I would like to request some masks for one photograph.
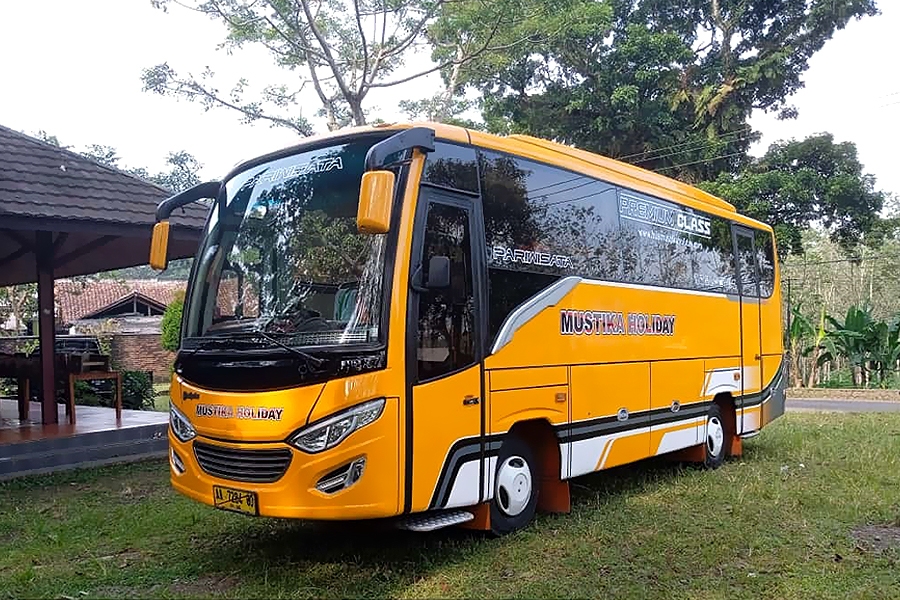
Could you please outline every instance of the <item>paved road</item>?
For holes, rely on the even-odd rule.
[[[900,412],[900,402],[888,401],[844,400],[814,399],[788,399],[786,403],[786,410],[791,411],[825,411],[848,412]]]

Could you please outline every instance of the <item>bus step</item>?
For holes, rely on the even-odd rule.
[[[760,434],[760,430],[750,432],[740,435],[741,439],[750,439],[755,437],[759,435]]]
[[[399,528],[417,532],[427,532],[467,522],[473,520],[474,516],[471,512],[460,510],[451,510],[447,511],[425,513],[408,517],[402,520],[398,525]]]

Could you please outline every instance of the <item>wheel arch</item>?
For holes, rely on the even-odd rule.
[[[558,436],[554,427],[546,418],[538,418],[516,422],[506,435],[518,437],[530,446],[535,455],[539,472],[537,477],[538,485],[538,510],[543,512],[556,513],[568,513],[571,508],[570,490],[568,481],[562,479],[562,454]]]

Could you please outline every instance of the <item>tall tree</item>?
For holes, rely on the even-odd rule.
[[[804,85],[802,79],[811,58],[835,32],[853,19],[877,14],[875,0],[582,0],[582,7],[593,7],[593,19],[576,23],[562,34],[539,46],[517,46],[462,66],[459,84],[474,86],[484,94],[484,117],[491,130],[502,132],[528,132],[623,159],[693,182],[714,178],[720,171],[735,171],[745,163],[747,150],[755,138],[747,123],[752,110],[776,111],[783,119],[797,115],[787,100]],[[530,0],[537,15],[541,5],[554,5],[546,0]],[[442,18],[448,19],[460,9],[452,5]],[[475,31],[483,27],[475,21],[470,25]]]
[[[24,329],[28,323],[35,320],[38,306],[37,299],[37,287],[35,283],[4,287],[0,287],[0,335],[7,333],[15,336]],[[8,324],[12,327],[9,329],[3,326]]]
[[[835,143],[832,134],[824,133],[798,141],[781,142],[771,145],[763,157],[753,161],[738,175],[723,173],[713,182],[700,184],[704,189],[733,203],[743,213],[774,225],[781,254],[789,252],[797,254],[803,251],[802,232],[812,224],[822,227],[845,251],[849,251],[862,241],[868,232],[874,231],[883,234],[884,227],[878,215],[885,201],[885,193],[876,190],[874,177],[863,172],[863,166],[858,159],[856,146],[851,142]]]
[[[287,127],[302,135],[310,135],[313,129],[308,119],[297,107],[302,94],[311,85],[329,129],[333,130],[349,123],[361,125],[366,123],[365,101],[372,89],[393,87],[439,70],[462,64],[499,49],[492,42],[496,33],[507,24],[506,4],[517,0],[459,0],[479,2],[485,6],[483,27],[455,40],[450,56],[429,67],[411,71],[404,68],[408,58],[421,50],[429,29],[448,4],[450,0],[196,0],[188,3],[178,2],[223,24],[228,32],[223,47],[230,50],[247,45],[261,46],[271,54],[277,65],[288,70],[292,77],[283,84],[265,88],[256,100],[246,99],[250,81],[243,77],[231,91],[221,91],[214,84],[214,74],[209,68],[198,76],[179,74],[166,62],[145,70],[142,76],[145,90],[200,101],[205,108],[225,107],[239,112],[246,121],[266,120],[274,125]],[[170,0],[152,0],[153,4],[164,9],[170,5]]]

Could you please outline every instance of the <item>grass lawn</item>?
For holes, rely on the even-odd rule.
[[[169,392],[170,384],[166,382],[164,383],[155,383],[153,386],[155,396],[154,403],[154,410],[162,412],[169,412]]]
[[[499,540],[459,529],[423,534],[388,530],[373,524],[312,524],[248,518],[197,505],[170,491],[166,463],[158,461],[11,482],[0,485],[0,598],[43,597],[470,597],[782,598],[900,598],[900,429],[900,414],[788,414],[745,445],[745,456],[711,473],[655,460],[576,480],[571,515],[540,516],[529,530]]]

